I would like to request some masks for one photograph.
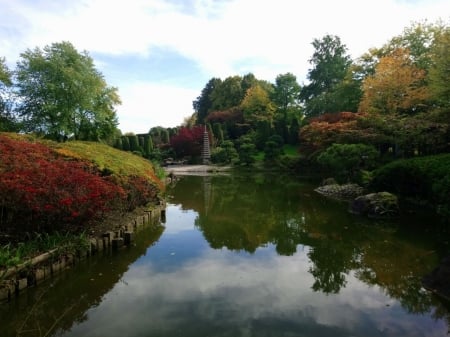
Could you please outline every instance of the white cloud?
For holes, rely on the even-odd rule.
[[[184,117],[189,117],[192,113],[192,102],[198,93],[196,90],[153,83],[143,82],[133,82],[124,84],[120,89],[119,93],[122,100],[122,105],[118,107],[117,111],[120,124],[119,128],[124,132],[147,133],[151,127],[161,126],[172,127],[182,124]]]
[[[178,265],[162,270],[151,261],[152,247],[144,259],[131,267],[122,277],[123,282],[119,282],[104,296],[98,306],[91,308],[86,315],[87,319],[70,327],[76,336],[96,329],[96,335],[126,334],[131,324],[135,335],[151,334],[154,328],[157,332],[176,331],[191,327],[194,320],[203,329],[220,318],[219,326],[224,334],[237,327],[242,329],[246,327],[255,328],[259,322],[267,322],[268,329],[277,320],[288,326],[323,335],[335,332],[339,335],[358,335],[362,332],[369,336],[379,335],[380,331],[389,332],[396,331],[398,335],[413,336],[436,336],[447,330],[445,323],[435,324],[431,330],[426,328],[432,318],[419,317],[415,319],[406,316],[397,301],[391,299],[378,287],[368,287],[352,275],[346,275],[351,287],[343,288],[341,293],[326,295],[309,289],[314,279],[308,271],[310,264],[306,251],[290,257],[268,256],[264,258],[243,258],[235,255],[231,257],[220,251],[205,250],[204,254]],[[110,320],[119,315],[121,320]]]

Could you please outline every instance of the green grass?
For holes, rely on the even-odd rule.
[[[131,175],[146,176],[150,172],[154,173],[154,168],[151,162],[141,157],[125,151],[121,151],[104,144],[92,142],[72,141],[62,143],[52,143],[48,145],[61,154],[72,157],[88,160],[92,162],[101,170],[107,170],[114,174],[123,175]]]
[[[264,152],[262,151],[260,151],[256,153],[253,157],[255,160],[255,162],[262,162],[264,159]]]
[[[294,158],[300,157],[300,155],[298,151],[298,147],[294,145],[286,144],[283,147],[283,151],[285,156],[289,157]]]
[[[66,254],[88,249],[89,245],[89,240],[87,235],[83,233],[79,234],[62,233],[57,232],[50,234],[46,233],[40,234],[36,234],[31,238],[14,246],[11,243],[0,247],[0,269],[12,267],[19,265],[40,254],[57,248],[56,255]]]
[[[301,157],[300,153],[298,151],[298,147],[294,145],[286,144],[283,147],[283,157],[293,158],[297,158]],[[254,158],[256,163],[260,163],[264,161],[265,156],[263,151],[259,151],[252,157]]]

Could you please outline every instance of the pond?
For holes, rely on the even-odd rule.
[[[398,336],[446,336],[450,326],[449,306],[423,289],[420,281],[423,275],[431,271],[448,249],[448,235],[436,228],[433,218],[426,214],[405,214],[400,220],[384,221],[369,220],[347,213],[347,204],[324,198],[313,191],[313,184],[293,177],[267,174],[243,175],[234,174],[211,176],[185,176],[169,188],[165,223],[146,228],[137,235],[134,245],[116,254],[108,253],[95,256],[33,289],[29,289],[11,302],[0,304],[0,336],[86,336],[90,337],[141,336]]]

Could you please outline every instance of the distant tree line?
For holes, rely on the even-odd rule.
[[[212,159],[217,162],[251,164],[260,152],[269,163],[276,162],[286,144],[297,147],[302,155],[316,158],[332,144],[363,144],[373,146],[384,159],[441,153],[449,150],[450,89],[448,84],[450,79],[450,29],[448,23],[415,23],[380,47],[371,49],[356,59],[351,58],[346,47],[337,35],[328,35],[312,41],[314,51],[311,57],[306,83],[300,84],[292,73],[279,74],[273,83],[258,79],[252,73],[230,76],[224,79],[212,77],[193,102],[194,113],[177,128],[151,127],[147,134],[121,134],[115,110],[120,101],[116,88],[108,86],[87,52],[80,53],[68,42],[55,43],[40,49],[28,50],[23,53],[14,71],[7,68],[5,58],[0,58],[0,131],[33,132],[55,140],[77,139],[106,141],[118,148],[158,160],[169,157],[194,159],[200,155],[199,149],[205,124],[208,131],[212,148]]]
[[[213,146],[213,157],[217,153],[223,162],[246,162],[238,159],[242,151],[242,158],[256,151],[264,151],[266,156],[273,158],[282,144],[291,144],[299,147],[303,155],[312,155],[316,157],[334,143],[363,144],[374,146],[380,154],[394,158],[441,153],[449,150],[450,93],[448,84],[450,80],[450,27],[441,22],[432,23],[413,23],[380,48],[373,48],[355,60],[351,59],[346,47],[338,36],[328,35],[313,41],[314,52],[309,61],[311,65],[307,77],[307,83],[299,84],[295,76],[290,73],[277,75],[274,84],[258,79],[252,74],[230,76],[225,79],[213,78],[208,81],[198,97],[193,102],[194,113],[186,122],[186,126],[208,125]]]

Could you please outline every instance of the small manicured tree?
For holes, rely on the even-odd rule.
[[[256,153],[256,146],[252,143],[245,143],[240,146],[238,154],[239,154],[239,162],[244,165],[250,165],[255,162],[255,160],[254,156]]]
[[[264,149],[264,153],[265,155],[264,160],[267,162],[273,162],[277,160],[283,152],[283,138],[279,135],[273,135],[266,141]]]
[[[122,149],[125,151],[130,151],[130,145],[129,138],[127,136],[123,136],[121,137],[122,141]]]
[[[342,179],[345,178],[349,180],[355,179],[362,169],[371,168],[374,164],[379,155],[379,153],[373,146],[364,144],[333,144],[318,156],[317,161],[322,165],[336,173],[337,177]]]
[[[135,135],[129,135],[128,137],[130,146],[130,150],[133,152],[135,151],[139,151],[139,144],[138,137]]]
[[[145,157],[146,156],[148,157],[151,153],[153,149],[153,145],[152,138],[151,139],[150,135],[145,135],[144,138],[144,145],[143,145]]]
[[[211,155],[211,158],[212,162],[216,163],[225,164],[234,164],[239,161],[239,156],[236,150],[232,141],[224,141],[221,147],[216,147],[213,151]]]
[[[114,148],[116,148],[120,150],[123,150],[122,138],[120,137],[118,138],[116,138],[114,142]]]
[[[168,144],[170,142],[170,138],[169,131],[167,129],[163,129],[161,132],[161,140],[163,144]]]

